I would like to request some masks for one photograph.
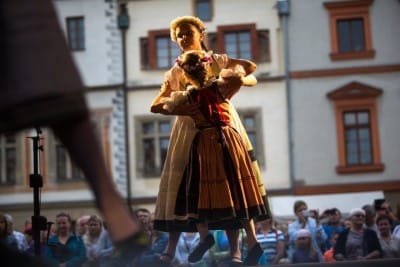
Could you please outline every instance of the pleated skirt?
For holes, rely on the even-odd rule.
[[[196,135],[191,146],[188,163],[179,187],[175,208],[175,215],[177,220],[190,222],[207,221],[212,229],[230,229],[239,223],[241,219],[251,219],[267,213],[265,208],[264,201],[258,189],[257,181],[252,168],[252,161],[249,156],[245,144],[240,135],[234,128],[228,126],[224,126],[219,128],[206,128],[199,131]]]

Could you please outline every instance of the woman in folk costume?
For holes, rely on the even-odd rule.
[[[170,232],[170,238],[166,253],[161,259],[164,261],[170,261],[175,252],[176,244],[179,238],[179,233],[183,231],[197,231],[195,224],[188,224],[186,220],[182,220],[175,215],[175,206],[184,170],[189,158],[189,152],[190,146],[197,131],[193,120],[189,116],[199,108],[194,104],[188,104],[177,106],[174,110],[170,111],[163,109],[162,98],[169,97],[172,92],[186,90],[186,85],[187,81],[184,77],[184,70],[175,64],[166,74],[163,84],[159,93],[151,105],[151,111],[154,113],[159,113],[167,115],[177,115],[176,119],[171,132],[169,147],[161,178],[159,191],[155,213],[155,228],[159,230]],[[205,28],[202,21],[195,17],[189,16],[179,17],[172,21],[170,27],[171,39],[176,42],[183,52],[191,50],[207,51],[206,47],[203,42],[205,37]],[[257,178],[258,185],[258,189],[263,199],[267,213],[265,217],[269,217],[270,214],[268,202],[265,190],[258,165],[253,155],[253,149],[244,128],[234,107],[230,104],[230,111],[232,118],[231,123],[240,133],[247,146],[247,149],[252,157],[253,170]],[[250,75],[255,70],[255,66],[245,61],[241,61],[230,58],[225,54],[214,54],[211,52],[207,52],[212,58],[210,69],[216,77],[222,68],[235,68],[239,67],[243,70],[244,76]],[[227,232],[230,237],[231,255],[233,260],[240,257],[240,250],[238,244],[238,231],[234,230],[228,230]],[[254,86],[254,79],[249,78],[248,80],[243,79],[243,85]],[[232,226],[233,229],[240,228],[241,224]]]
[[[189,222],[195,222],[198,231],[203,242],[189,255],[189,262],[197,262],[214,243],[214,238],[209,233],[209,225],[214,224],[216,228],[229,229],[232,222],[240,221],[245,229],[250,249],[249,257],[245,260],[245,265],[255,265],[263,252],[256,239],[254,225],[250,220],[266,213],[260,193],[258,192],[256,178],[252,168],[252,162],[245,143],[237,130],[231,126],[230,105],[228,101],[240,88],[244,74],[240,68],[236,70],[226,69],[222,70],[218,79],[213,75],[210,66],[212,58],[202,51],[196,50],[183,53],[177,60],[177,65],[184,70],[184,76],[190,84],[187,90],[174,92],[168,97],[162,99],[163,108],[169,111],[174,110],[177,106],[192,103],[199,104],[198,111],[191,115],[197,130],[190,149],[188,162],[179,188],[175,210],[176,217]]]

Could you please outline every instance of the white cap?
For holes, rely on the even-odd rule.
[[[296,239],[297,239],[301,237],[311,237],[311,234],[309,230],[305,229],[301,229],[297,231],[296,234]]]

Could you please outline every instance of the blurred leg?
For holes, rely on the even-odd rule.
[[[111,238],[115,242],[121,241],[131,236],[135,233],[139,232],[140,228],[139,224],[133,220],[129,210],[120,195],[110,174],[107,172],[102,154],[102,151],[88,116],[79,120],[75,120],[65,121],[52,125],[53,130],[57,136],[67,149],[71,157],[74,161],[83,171],[91,189],[94,194],[97,206],[102,213],[107,224]]]
[[[239,230],[226,230],[227,235],[229,243],[230,249],[230,255],[233,261],[236,261],[240,259],[241,258],[241,254],[239,242]]]

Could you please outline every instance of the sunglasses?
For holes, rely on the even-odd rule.
[[[366,216],[362,214],[355,214],[354,216],[358,218],[363,218]]]

